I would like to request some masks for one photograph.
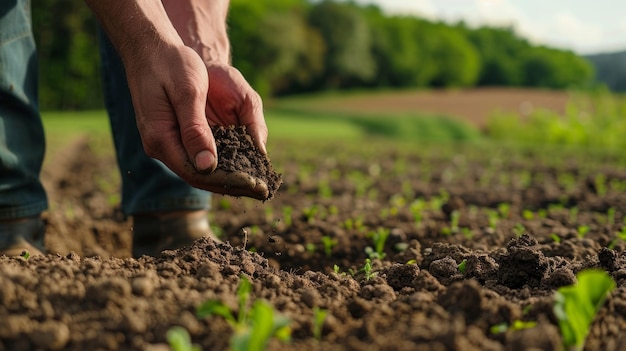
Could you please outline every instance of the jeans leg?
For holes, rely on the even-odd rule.
[[[47,208],[47,200],[45,192],[40,182],[39,176],[45,150],[45,137],[38,108],[37,63],[36,49],[31,27],[30,0],[3,0],[0,4],[0,220],[16,219],[38,215]]]
[[[105,101],[109,116],[122,180],[122,211],[128,215],[145,213],[184,210],[208,209],[210,204],[210,193],[190,186],[171,171],[160,161],[150,158],[145,154],[135,120],[135,115],[123,65],[117,53],[104,32],[100,30],[99,37],[100,51],[103,73]]]

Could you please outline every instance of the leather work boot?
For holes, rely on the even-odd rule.
[[[196,240],[203,237],[210,237],[215,240],[219,240],[214,235],[210,228],[208,218],[208,212],[205,210],[198,210],[194,211],[178,211],[153,214],[149,214],[135,215],[133,219],[133,246],[132,251],[133,257],[138,258],[144,255],[157,257],[162,251],[177,249],[190,245]]]
[[[43,255],[45,251],[44,244],[45,224],[39,216],[37,217],[33,217],[11,220],[0,221],[0,255],[11,256],[20,256],[25,250],[31,255]]]

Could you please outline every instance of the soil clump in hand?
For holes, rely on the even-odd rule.
[[[220,126],[213,129],[213,132],[216,143],[218,155],[218,161],[217,168],[227,172],[242,172],[260,180],[266,183],[269,192],[266,200],[271,200],[282,183],[282,175],[276,172],[272,165],[268,156],[260,151],[254,144],[250,135],[246,133],[246,126],[234,126],[224,127]]]

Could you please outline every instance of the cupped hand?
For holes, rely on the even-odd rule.
[[[176,174],[192,186],[214,192],[239,196],[247,196],[259,199],[266,199],[268,195],[267,185],[262,181],[242,173],[214,172],[217,165],[217,151],[210,125],[246,125],[257,146],[264,151],[267,131],[262,112],[261,101],[239,72],[229,66],[206,65],[196,52],[185,46],[160,47],[150,58],[136,59],[126,62],[127,76],[135,110],[137,125],[146,155],[161,161]]]
[[[264,118],[262,100],[258,93],[253,89],[238,70],[231,65],[217,62],[208,62],[207,67],[209,82],[209,87],[206,104],[206,117],[211,127],[218,126],[245,125],[248,133],[257,147],[263,154],[267,154],[266,147],[268,129]]]

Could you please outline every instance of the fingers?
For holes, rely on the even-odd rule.
[[[200,69],[186,71],[190,76],[177,85],[171,87],[171,91],[167,93],[175,109],[176,118],[180,132],[180,137],[188,158],[193,164],[197,171],[203,173],[213,171],[217,165],[217,153],[214,139],[205,114],[205,110],[208,87],[208,76],[203,64]],[[201,60],[197,57],[200,64]]]
[[[267,154],[266,145],[268,137],[268,128],[266,124],[262,107],[261,99],[256,95],[258,98],[258,102],[251,101],[248,109],[243,112],[242,120],[245,121],[252,121],[247,123],[245,122],[244,123],[255,145],[263,154]]]

